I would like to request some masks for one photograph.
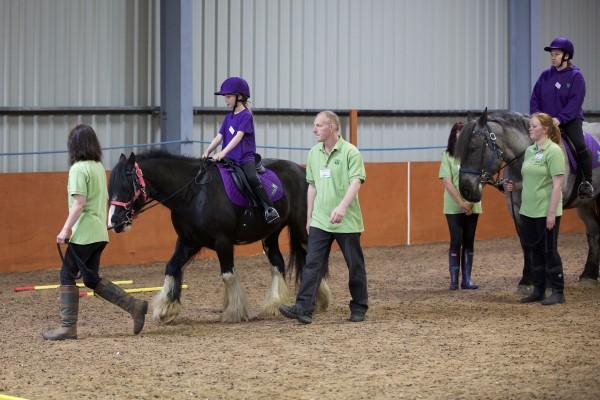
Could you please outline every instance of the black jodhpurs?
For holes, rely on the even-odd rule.
[[[447,219],[450,236],[450,251],[460,257],[461,248],[472,252],[474,249],[474,242],[477,223],[479,214],[473,213],[467,216],[464,212],[459,214],[445,214]]]
[[[308,313],[312,314],[315,306],[317,292],[323,277],[324,269],[328,262],[331,246],[334,240],[337,242],[342,252],[349,271],[349,290],[351,295],[350,310],[365,313],[368,308],[368,302],[367,279],[364,258],[360,244],[360,233],[332,233],[310,226],[308,241],[308,251],[305,265],[302,272],[301,280],[296,300],[296,306]]]
[[[525,253],[530,257],[530,264],[532,272],[534,286],[544,292],[547,281],[551,288],[560,292],[564,291],[564,281],[562,261],[558,252],[557,247],[560,223],[560,217],[556,217],[554,229],[550,230],[546,229],[546,217],[536,218],[532,218],[522,215],[521,218],[520,230],[524,246],[529,250]]]
[[[240,165],[243,170],[254,193],[258,196],[260,200],[263,204],[263,206],[273,206],[273,203],[262,186],[262,184],[257,174],[255,161],[250,160],[245,162]]]
[[[60,281],[61,285],[75,285],[78,272],[81,272],[81,276],[86,287],[94,290],[100,280],[99,271],[100,257],[108,242],[97,242],[85,245],[70,243],[65,254],[64,261],[60,271]]]
[[[591,182],[592,176],[592,166],[590,154],[585,144],[582,127],[582,120],[576,119],[560,126],[560,127],[565,135],[570,139],[574,146],[577,160],[585,179]]]

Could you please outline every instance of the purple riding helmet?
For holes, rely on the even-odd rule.
[[[572,42],[568,38],[562,37],[556,37],[548,46],[544,47],[545,51],[549,52],[553,50],[561,50],[565,53],[569,55],[569,59],[573,59],[574,55],[574,46]]]
[[[240,77],[228,77],[221,85],[220,90],[214,93],[216,95],[231,95],[238,94],[243,96],[246,98],[250,98],[250,91],[248,83],[244,79]]]

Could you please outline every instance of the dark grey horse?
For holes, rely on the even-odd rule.
[[[465,199],[472,202],[481,201],[482,183],[498,183],[493,177],[503,170],[504,177],[514,181],[514,192],[505,192],[508,208],[514,219],[518,233],[522,183],[521,168],[525,149],[532,144],[528,134],[529,116],[510,112],[489,114],[485,111],[478,119],[468,121],[458,139],[456,146],[456,155],[461,161],[461,168],[459,190]],[[563,189],[563,207],[568,208],[577,208],[578,214],[585,225],[589,249],[585,267],[579,278],[583,281],[588,280],[597,281],[599,274],[600,248],[600,212],[599,207],[600,169],[593,172],[593,184],[595,189],[594,198],[582,200],[576,196],[576,187],[581,178],[570,171],[568,162],[566,162],[566,183]],[[519,283],[519,290],[523,292],[530,290],[532,281],[529,259],[525,253],[523,275]],[[592,133],[596,139],[600,140],[600,123],[590,124],[584,123],[584,131]]]

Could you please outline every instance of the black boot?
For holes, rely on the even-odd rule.
[[[590,154],[587,149],[577,153],[578,162],[583,176],[583,180],[580,184],[578,188],[578,196],[583,199],[586,198],[592,198],[594,193],[594,189],[592,185],[592,164]]]
[[[552,294],[546,298],[540,303],[543,305],[565,304],[565,299],[564,294],[562,290],[552,289]]]
[[[264,217],[267,223],[270,224],[278,222],[280,218],[279,214],[275,208],[274,208],[270,199],[267,195],[262,185],[258,185],[254,190],[260,201],[264,209]]]
[[[120,287],[105,279],[101,279],[94,291],[97,294],[104,299],[130,313],[134,321],[133,333],[137,335],[143,328],[148,307],[148,302],[136,299],[127,293]]]
[[[520,300],[521,303],[529,303],[536,302],[540,301],[544,299],[544,295],[545,289],[541,287],[535,286],[534,287],[532,291],[529,295],[525,297]]]
[[[60,313],[61,325],[57,328],[45,331],[42,334],[43,338],[47,340],[54,340],[77,339],[77,324],[78,316],[79,290],[77,286],[71,285],[64,285],[59,288]]]
[[[449,254],[449,263],[450,283],[449,290],[458,290],[458,279],[460,267],[459,261],[459,255],[450,249]]]
[[[478,289],[479,286],[473,283],[471,279],[472,266],[473,260],[473,251],[463,249],[462,254],[462,260],[461,264],[462,270],[462,274],[461,289],[465,289],[472,290]]]

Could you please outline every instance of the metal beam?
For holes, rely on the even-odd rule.
[[[160,20],[161,76],[161,141],[189,140],[192,136],[193,130],[192,63],[192,5],[191,0],[161,0]],[[192,154],[192,144],[171,144],[163,147],[173,153]]]
[[[531,65],[532,57],[532,13],[531,4],[533,0],[509,0],[508,6],[509,22],[509,110],[524,113],[529,113],[529,102],[532,85],[532,69]]]

